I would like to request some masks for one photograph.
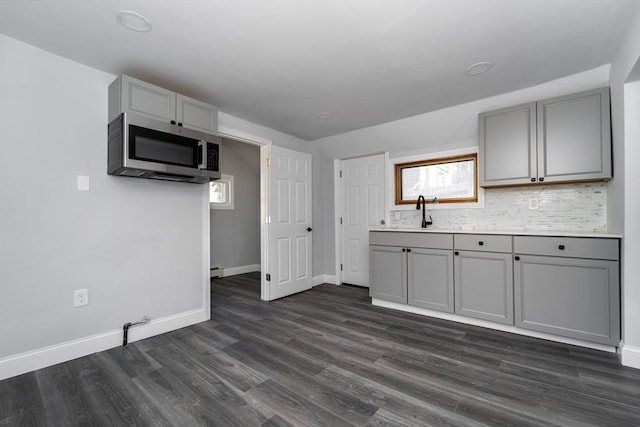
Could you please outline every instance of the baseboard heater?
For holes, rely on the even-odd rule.
[[[223,267],[221,266],[210,267],[210,277],[212,278],[223,277]]]

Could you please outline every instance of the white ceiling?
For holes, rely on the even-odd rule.
[[[516,90],[610,63],[631,16],[637,11],[640,0],[440,0],[409,1],[291,0],[144,1],[66,0],[0,0],[0,32],[20,40],[112,74],[126,73],[216,105],[224,112],[308,140],[312,140]],[[122,9],[137,11],[153,22],[153,32],[137,33],[123,28],[114,17]],[[489,61],[494,65],[488,74],[467,78],[463,72],[472,62]],[[329,111],[336,116],[330,120],[319,120],[316,114]]]

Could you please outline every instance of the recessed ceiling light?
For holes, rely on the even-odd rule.
[[[492,68],[492,64],[489,62],[479,62],[469,66],[465,71],[466,76],[475,76],[483,74],[490,70]]]
[[[116,17],[117,21],[126,28],[134,31],[141,32],[147,32],[151,31],[152,27],[151,22],[147,18],[140,14],[136,12],[125,10],[121,10],[117,12]]]
[[[321,112],[316,115],[317,118],[323,120],[329,120],[333,118],[334,116],[334,114],[330,112]]]

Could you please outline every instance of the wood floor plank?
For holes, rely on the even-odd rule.
[[[283,386],[272,380],[268,380],[258,386],[247,393],[257,399],[267,402],[281,418],[294,425],[299,426],[316,426],[320,427],[329,426],[341,426],[352,425],[344,419],[337,416],[313,403],[300,394]]]
[[[385,425],[389,424],[396,425],[444,425],[467,426],[477,426],[482,424],[468,418],[458,415],[454,411],[442,408],[431,403],[427,396],[413,397],[396,388],[387,386],[375,381],[341,368],[330,366],[317,377],[318,381],[325,381],[361,399],[381,408],[371,420],[378,419],[372,424],[377,425]],[[386,414],[380,418],[379,414]]]
[[[44,403],[42,400],[37,380],[33,372],[11,378],[0,382],[0,426],[7,425],[42,425],[46,422]]]
[[[351,426],[472,426],[485,425],[640,426],[640,371],[622,366],[614,354],[373,306],[367,288],[322,284],[310,290],[272,302],[260,301],[260,272],[212,280],[210,321],[9,379],[0,382],[0,425],[67,426],[108,426],[131,425],[158,426]]]

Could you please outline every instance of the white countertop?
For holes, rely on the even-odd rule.
[[[585,237],[608,238],[622,238],[621,234],[598,231],[554,231],[514,230],[505,230],[501,231],[489,230],[466,230],[462,229],[456,230],[412,228],[382,228],[380,229],[371,229],[368,231],[393,232],[408,232],[431,233],[464,234],[477,234],[502,235],[544,236],[571,237]]]

